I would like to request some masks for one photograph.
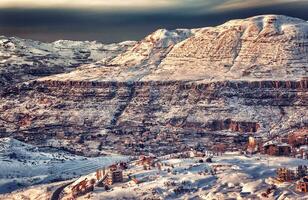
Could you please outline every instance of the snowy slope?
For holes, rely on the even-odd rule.
[[[80,68],[69,73],[57,75],[40,79],[41,80],[53,79],[70,80],[81,80],[85,79],[89,81],[137,81],[143,77],[153,72],[163,59],[176,44],[195,34],[196,30],[180,29],[173,30],[159,29],[138,42],[131,48],[116,56],[112,59],[100,61]]]
[[[258,79],[294,79],[307,76],[308,70],[307,66],[308,60],[308,23],[304,20],[278,15],[265,15],[237,20],[232,20],[220,26],[202,29],[194,36],[176,45],[162,62],[154,73],[144,78],[143,80],[209,80]]]
[[[202,80],[206,81],[229,80],[242,79],[240,80],[281,79],[296,79],[307,76],[308,71],[307,67],[308,57],[308,23],[300,19],[278,15],[263,15],[245,19],[233,20],[219,26],[188,30],[184,29],[169,31],[162,29],[151,34],[140,41],[132,48],[126,51],[107,62],[100,62],[84,70],[78,70],[70,73],[57,76],[44,78],[44,80],[48,79],[77,80],[120,81],[148,81],[179,80]]]
[[[77,177],[82,174],[89,173],[97,169],[111,164],[120,160],[125,160],[128,158],[121,156],[108,156],[104,157],[88,158],[67,153],[68,152],[63,152],[57,149],[43,149],[9,138],[0,138],[0,193],[5,193],[20,188],[32,185],[46,183],[58,180],[65,180],[70,178]]]
[[[44,76],[70,71],[83,64],[91,63],[100,60],[112,58],[125,50],[136,43],[129,41],[117,44],[111,44],[107,45],[94,41],[74,41],[62,40],[51,43],[45,43],[37,41],[23,39],[11,37],[0,36],[0,85],[8,85],[12,83],[25,81]]]
[[[139,185],[131,181],[125,181],[122,183],[117,183],[111,186],[111,190],[107,191],[99,187],[95,187],[94,191],[77,198],[79,200],[84,200],[89,199],[93,200],[106,199],[114,200],[125,199],[166,199],[170,200],[177,199],[222,199],[266,199],[260,195],[265,192],[274,182],[275,172],[276,168],[283,166],[291,169],[295,169],[299,165],[307,164],[307,161],[293,158],[264,156],[260,155],[255,155],[250,157],[233,153],[227,153],[222,155],[213,157],[213,163],[199,162],[206,159],[201,157],[189,158],[177,158],[170,155],[158,158],[158,161],[161,165],[161,171],[156,167],[152,167],[148,170],[144,170],[141,165],[137,165],[133,162],[129,163],[129,169],[124,171],[124,180],[129,175],[140,181]],[[285,183],[277,184],[277,189],[270,193],[268,199],[284,199],[288,200],[299,199],[307,199],[307,195],[294,191],[294,183]],[[81,178],[65,188],[62,197],[63,200],[71,199],[71,195],[72,187],[86,178],[89,180],[95,177],[95,173],[92,173],[81,177]],[[49,186],[42,186],[31,189],[37,191],[32,197],[44,195],[44,189]],[[18,193],[18,195],[27,194],[27,191]],[[14,199],[17,195],[6,195]]]
[[[144,182],[137,185],[131,181],[129,182],[112,186],[112,191],[107,192],[99,188],[88,195],[83,196],[77,199],[90,199],[94,200],[103,199],[169,199],[222,199],[261,199],[261,193],[265,192],[270,186],[272,182],[272,177],[276,177],[275,168],[282,166],[292,168],[296,167],[301,164],[307,164],[307,161],[291,158],[281,158],[257,156],[250,157],[246,157],[242,155],[232,154],[225,154],[225,155],[214,157],[213,163],[199,163],[200,158],[176,159],[172,158],[168,159],[162,159],[163,166],[161,171],[154,167],[150,170],[143,170],[142,166],[133,166],[125,172],[140,180],[144,180]],[[269,195],[269,199],[304,199],[308,197],[304,194],[292,193],[293,183],[279,184],[279,188],[276,192]],[[214,175],[209,172],[215,168],[217,169]]]

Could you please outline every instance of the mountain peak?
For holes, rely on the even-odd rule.
[[[301,19],[283,15],[278,15],[270,14],[268,15],[260,15],[247,18],[243,19],[236,19],[230,20],[223,24],[224,25],[232,25],[240,23],[240,24],[245,22],[264,23],[264,24],[269,23],[289,24],[291,23],[292,24],[305,23],[306,21]]]
[[[157,46],[162,47],[167,47],[185,39],[192,35],[192,31],[189,29],[178,29],[172,30],[162,29],[158,29],[158,30],[149,35],[145,38],[145,41],[153,41],[151,42],[156,43]]]
[[[237,79],[256,79],[293,78],[297,78],[307,76],[306,67],[308,59],[307,53],[308,33],[308,23],[300,19],[279,15],[263,15],[244,19],[232,20],[219,26],[199,29],[195,35],[180,43],[175,46],[161,63],[155,72],[143,80],[160,80],[164,79],[171,80],[185,79],[192,80],[214,80]]]

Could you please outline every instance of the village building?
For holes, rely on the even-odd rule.
[[[294,147],[298,147],[302,145],[308,145],[308,129],[302,129],[298,130],[292,133],[288,136],[288,143]]]
[[[308,176],[305,177],[300,180],[296,182],[296,191],[301,192],[307,193],[308,191]]]
[[[289,182],[295,180],[295,175],[294,171],[286,168],[278,168],[277,171],[277,179],[282,182]]]
[[[303,165],[299,165],[297,168],[296,173],[297,178],[299,179],[304,177],[308,175],[308,170],[307,166]]]
[[[296,152],[296,157],[299,158],[304,159],[308,159],[308,145],[303,145],[299,147]]]
[[[138,160],[137,164],[140,165],[144,166],[144,168],[149,169],[155,165],[154,158],[155,157],[149,156],[140,156],[139,160]]]
[[[113,185],[114,183],[118,183],[123,182],[123,171],[119,169],[115,169],[117,170],[111,170],[109,171],[106,179],[105,182],[106,185]]]
[[[103,184],[104,185],[112,185],[115,183],[123,182],[123,170],[127,169],[127,163],[123,162],[109,166],[106,170],[105,168],[97,170],[96,173],[96,177],[99,183],[99,185]]]
[[[266,154],[274,156],[290,156],[291,152],[291,146],[285,143],[280,143],[276,141],[269,141],[263,145],[263,153]]]
[[[72,196],[75,198],[79,196],[83,195],[94,190],[94,186],[95,180],[90,180],[90,181],[86,179],[83,180],[72,188]]]
[[[194,150],[190,151],[189,152],[189,157],[193,158],[196,157],[204,157],[205,155],[205,153],[200,151]]]
[[[247,151],[247,153],[252,154],[256,153],[258,150],[258,146],[256,141],[255,138],[250,136],[248,140]]]

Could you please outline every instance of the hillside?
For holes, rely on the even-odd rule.
[[[17,189],[39,184],[43,184],[58,181],[74,178],[84,174],[89,173],[97,169],[114,163],[120,161],[127,160],[127,157],[116,155],[108,156],[97,158],[88,158],[71,154],[70,153],[53,148],[39,148],[35,146],[21,142],[17,140],[9,138],[0,138],[0,194],[10,192]]]
[[[90,180],[96,181],[96,171],[84,175],[79,178],[70,181],[38,186],[24,189],[10,194],[0,195],[0,197],[10,200],[18,200],[25,196],[32,199],[49,199],[56,188],[61,188],[61,184],[65,186],[60,196],[64,200],[70,199],[87,200],[108,199],[112,200],[127,199],[168,199],[172,200],[185,199],[254,199],[258,200],[269,199],[285,199],[289,200],[298,199],[307,199],[307,194],[294,191],[295,186],[294,182],[288,182],[280,183],[275,179],[276,175],[276,168],[283,166],[293,170],[299,165],[303,165],[307,163],[305,160],[283,157],[276,157],[257,155],[251,157],[237,154],[238,153],[227,153],[223,155],[213,157],[211,162],[205,162],[206,157],[192,157],[184,158],[178,157],[188,152],[182,152],[176,155],[174,154],[156,158],[155,161],[161,167],[153,166],[146,169],[135,160],[128,163],[128,169],[123,171],[123,182],[119,182],[109,186],[110,190],[105,190],[103,186],[99,184],[94,184],[94,189],[82,195],[72,196],[75,187],[85,181],[88,181],[87,187],[90,186]],[[264,195],[269,191],[267,197]],[[72,183],[67,186],[66,183]]]

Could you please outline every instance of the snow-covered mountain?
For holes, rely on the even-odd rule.
[[[7,64],[0,69],[6,69],[5,76],[1,75],[2,81],[12,77],[20,83],[12,87],[4,87],[0,104],[0,136],[14,136],[39,143],[45,143],[46,139],[54,138],[60,133],[62,139],[70,140],[71,150],[81,136],[95,141],[100,136],[101,147],[112,146],[123,152],[128,153],[121,146],[126,135],[127,139],[150,132],[154,142],[160,138],[160,133],[224,133],[239,137],[241,133],[254,133],[260,136],[275,134],[284,134],[299,128],[307,129],[308,119],[307,109],[308,29],[308,22],[300,19],[277,15],[264,15],[245,19],[233,20],[219,26],[189,30],[181,29],[171,31],[158,30],[138,42],[126,42],[107,46],[94,42],[75,42],[63,41],[47,44],[25,40],[4,39],[2,52],[23,52],[13,54],[1,61]],[[24,70],[30,67],[43,71],[38,75],[34,74],[30,79]],[[42,75],[46,68],[55,68],[62,68],[50,76]],[[64,63],[82,64],[73,70]],[[76,54],[78,58],[85,54],[85,59],[69,61],[65,58],[75,58]],[[37,63],[42,61],[47,62],[47,66],[41,68]],[[17,64],[32,60],[25,68]],[[45,58],[56,53],[56,59]],[[17,77],[13,74],[24,74]],[[80,144],[88,146],[84,141]],[[158,150],[150,147],[150,151]]]
[[[74,41],[62,40],[51,43],[45,43],[37,41],[23,39],[11,37],[0,36],[0,86],[2,87],[8,85],[41,77],[70,71],[81,65],[90,63],[105,59],[111,58],[123,52],[128,48],[134,45],[136,43],[130,41],[117,44],[113,44],[105,45],[99,42],[91,42],[87,41],[83,42],[79,41]]]
[[[53,77],[46,77],[46,80],[52,79],[71,80],[83,80],[83,78],[88,80],[109,81],[136,81],[154,72],[160,63],[168,54],[173,47],[178,43],[194,35],[195,30],[181,29],[173,30],[169,31],[165,29],[160,29],[149,35],[122,53],[112,58],[101,61],[88,65],[80,67],[80,68],[69,73],[58,74]]]
[[[200,80],[207,81],[212,80],[257,79],[277,79],[282,78],[295,79],[307,76],[307,42],[308,23],[300,19],[277,15],[264,15],[245,19],[233,20],[219,26],[188,30],[189,29],[179,29],[170,31],[163,29],[158,30],[138,42],[128,42],[106,45],[96,42],[58,41],[51,43],[42,43],[37,41],[0,37],[0,62],[1,84],[24,81],[40,77],[53,78],[46,76],[56,74],[55,78],[74,80],[90,79],[104,81],[135,81],[140,80],[144,81],[179,80]],[[84,64],[89,64],[75,70],[74,69]]]
[[[199,31],[198,34],[176,45],[162,62],[154,73],[143,79],[146,80],[160,80],[164,79],[169,80],[199,80],[197,79],[214,80],[247,79],[295,79],[307,76],[308,48],[308,23],[303,20],[284,16],[270,15],[259,16],[241,20],[233,20],[216,27],[206,28]]]
[[[57,79],[83,80],[83,74],[86,74],[85,79],[105,81],[144,81],[201,80],[206,82],[210,81],[229,80],[258,80],[263,79],[268,80],[289,79],[293,80],[307,76],[308,48],[308,23],[300,19],[277,15],[264,15],[245,19],[233,20],[219,26],[189,30],[182,29],[171,31],[163,30],[159,30],[148,36],[136,44],[125,52],[106,62],[94,65],[97,67],[100,66],[100,69],[95,68],[93,69],[87,68],[85,72],[80,70],[74,71],[70,74],[63,74],[54,77]],[[53,77],[46,77],[46,79],[53,79]]]

